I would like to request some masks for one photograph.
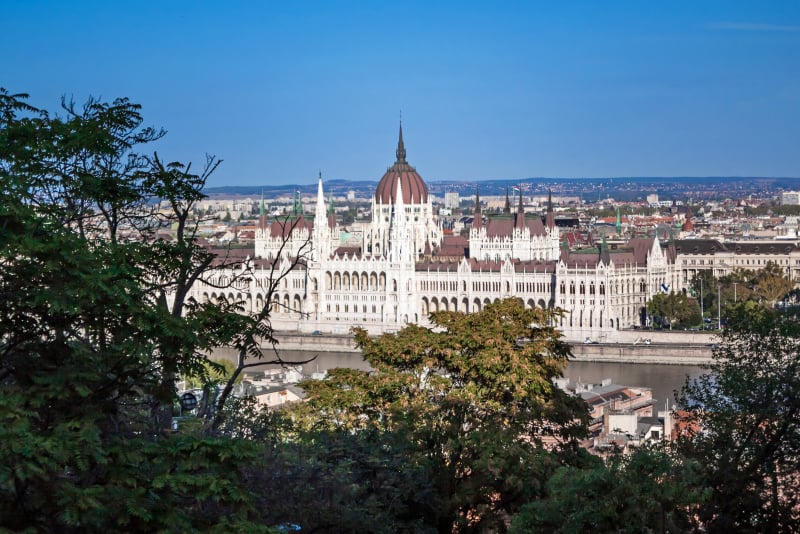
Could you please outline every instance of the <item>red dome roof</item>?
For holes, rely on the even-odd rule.
[[[403,141],[401,124],[397,152],[397,159],[393,166],[389,168],[380,181],[376,189],[375,196],[375,201],[385,204],[394,204],[396,200],[398,180],[401,184],[403,195],[403,203],[408,204],[417,204],[428,203],[428,194],[426,184],[414,168],[407,163],[405,158],[406,154]]]

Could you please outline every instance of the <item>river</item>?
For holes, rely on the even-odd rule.
[[[660,410],[663,405],[668,398],[672,407],[674,403],[674,390],[679,390],[684,384],[687,376],[696,379],[703,371],[699,366],[651,364],[571,361],[563,374],[572,381],[580,381],[584,383],[598,383],[607,378],[616,384],[651,388]],[[346,367],[367,370],[371,369],[359,353],[349,352],[321,352],[282,350],[281,357],[286,363],[298,362],[310,359],[319,354],[314,361],[301,366],[303,374],[308,375],[333,368]],[[235,360],[235,352],[231,349],[218,349],[213,356]],[[250,369],[255,371],[278,367],[278,364],[264,364]]]

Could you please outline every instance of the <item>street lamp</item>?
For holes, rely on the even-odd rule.
[[[721,286],[718,285],[718,330],[721,330],[721,305],[720,292]]]
[[[703,292],[703,280],[704,279],[700,278],[700,297],[701,315],[701,319],[704,323],[704,313]]]

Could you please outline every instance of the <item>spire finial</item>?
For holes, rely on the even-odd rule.
[[[399,137],[398,144],[396,152],[397,160],[398,163],[406,163],[406,151],[404,145],[403,139],[402,124],[402,115],[401,115],[399,131]]]

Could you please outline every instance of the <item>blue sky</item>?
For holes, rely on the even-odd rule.
[[[497,2],[225,2],[179,1],[155,2],[8,1],[0,3],[1,85],[12,92],[28,92],[34,105],[55,109],[63,93],[81,101],[91,94],[106,99],[124,95],[141,104],[148,123],[166,128],[169,135],[156,148],[164,159],[202,162],[205,152],[219,156],[224,162],[208,186],[312,183],[321,169],[324,179],[378,180],[393,160],[401,109],[408,159],[426,180],[474,181],[487,178],[670,176],[800,176],[800,2],[677,1]]]

